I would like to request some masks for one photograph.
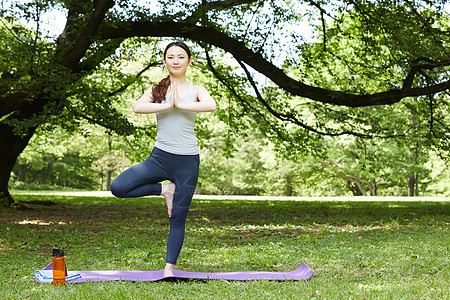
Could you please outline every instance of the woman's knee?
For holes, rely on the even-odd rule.
[[[111,192],[115,197],[124,198],[126,197],[126,194],[122,186],[118,180],[114,180],[111,184]]]
[[[174,206],[172,211],[172,215],[170,219],[170,225],[173,226],[180,227],[184,227],[187,218],[189,207],[184,207]]]

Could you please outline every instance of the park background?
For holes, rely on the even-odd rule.
[[[370,1],[366,0],[316,1],[224,1],[58,0],[1,1],[0,110],[0,248],[0,299],[167,299],[219,298],[224,299],[449,299],[449,211],[450,177],[448,162],[450,146],[449,109],[450,22],[448,1]],[[65,248],[70,270],[155,270],[163,267],[168,226],[160,196],[121,200],[107,194],[112,179],[128,167],[149,157],[155,138],[155,117],[134,114],[131,107],[144,91],[167,74],[161,65],[162,48],[174,38],[187,42],[193,50],[194,65],[189,72],[189,80],[208,89],[219,105],[216,113],[198,114],[196,130],[200,145],[201,169],[197,194],[190,210],[186,242],[177,267],[187,271],[292,271],[302,260],[316,272],[309,282],[162,282],[154,284],[121,282],[74,285],[58,288],[33,282],[33,272],[49,264],[52,247]]]
[[[194,65],[189,72],[189,80],[210,90],[219,106],[216,114],[199,114],[196,130],[200,142],[202,163],[197,194],[224,195],[321,196],[450,196],[450,169],[448,165],[448,93],[427,95],[386,106],[376,107],[346,108],[314,103],[302,97],[294,97],[277,89],[277,85],[258,72],[242,68],[232,55],[214,49],[214,68],[207,57],[213,55],[199,44],[191,43],[194,54]],[[156,116],[139,116],[132,112],[133,105],[146,89],[167,75],[162,68],[162,48],[173,39],[136,37],[125,40],[77,88],[82,91],[80,97],[68,98],[66,107],[48,120],[35,120],[38,125],[31,140],[14,165],[8,185],[11,190],[82,190],[109,191],[112,179],[124,170],[148,157],[154,144]],[[329,23],[327,28],[318,18],[316,8],[304,4],[265,4],[261,2],[243,19],[249,24],[243,29],[235,21],[230,30],[253,30],[255,44],[261,43],[260,36],[275,65],[285,65],[288,73],[319,86],[350,92],[375,91],[391,87],[404,78],[393,65],[391,56],[398,52],[397,62],[416,54],[414,47],[430,41],[411,41],[403,36],[392,36],[392,41],[367,40],[372,32],[356,20],[336,19],[341,3],[323,3],[329,12],[320,16]],[[21,51],[24,41],[11,45],[4,54],[5,70],[16,68],[15,64],[34,59],[33,51],[44,52],[36,44],[35,38],[55,38],[65,29],[64,6],[43,1],[39,10],[31,4],[22,8],[36,14],[20,19],[31,31],[22,32],[30,44],[29,52]],[[14,34],[4,18],[2,28],[6,43]],[[436,81],[447,73],[445,69],[434,74],[421,74],[429,81],[433,75]],[[261,93],[270,106],[258,107],[258,97],[254,93]],[[443,1],[437,12],[446,16],[448,6]],[[297,23],[288,22],[288,31],[284,27],[283,12],[285,19],[296,18]],[[290,110],[297,110],[298,119],[285,117]],[[118,112],[117,121],[107,120],[105,115]],[[361,44],[365,45],[360,54],[353,50]],[[373,51],[381,51],[385,56],[373,57]],[[378,24],[385,32],[397,28],[382,28],[388,24]],[[108,103],[103,112],[100,101]],[[174,11],[180,10],[176,4],[171,4]],[[329,30],[329,37],[323,35],[323,30]],[[42,30],[36,36],[32,29]],[[431,55],[435,49],[427,50],[426,54]],[[396,39],[403,40],[399,48]],[[300,54],[292,50],[294,44]],[[399,19],[400,13],[391,16]],[[123,123],[124,116],[130,123]],[[322,49],[328,43],[328,50]]]

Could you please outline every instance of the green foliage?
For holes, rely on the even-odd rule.
[[[443,161],[438,157],[434,154],[430,155],[431,159],[426,164],[426,166],[431,172],[430,176],[434,179],[430,181],[430,182],[427,188],[427,193],[430,195],[441,195],[445,197],[450,197],[450,175],[448,171],[449,167],[448,162]]]
[[[1,93],[22,91],[29,87],[37,86],[32,77],[41,75],[49,71],[48,66],[49,60],[51,55],[54,50],[54,46],[46,40],[41,39],[39,32],[30,30],[25,27],[15,20],[11,18],[0,18],[0,74],[1,78],[0,83],[0,89]]]
[[[196,130],[202,151],[201,173],[197,192],[211,194],[287,195],[322,196],[357,194],[388,195],[407,195],[407,179],[410,174],[418,174],[422,184],[419,192],[426,194],[429,170],[421,166],[427,161],[426,141],[418,137],[413,143],[409,137],[392,140],[377,139],[367,140],[347,135],[340,138],[325,138],[297,125],[282,122],[264,111],[264,107],[245,92],[250,88],[235,70],[221,61],[215,61],[215,68],[221,75],[218,80],[205,68],[209,63],[200,48],[193,47],[195,63],[189,74],[189,81],[205,86],[217,101],[219,109],[215,114],[198,114]],[[42,140],[36,139],[21,157],[14,171],[13,188],[33,188],[31,179],[23,180],[27,185],[20,182],[20,168],[29,167],[28,172],[41,172],[41,177],[55,178],[57,170],[47,166],[44,173],[41,165],[49,163],[44,153],[57,153],[57,160],[69,161],[70,149],[74,147],[85,154],[78,152],[81,157],[89,157],[82,167],[77,161],[69,169],[77,169],[80,174],[66,174],[67,178],[82,176],[86,182],[82,184],[69,186],[85,189],[103,189],[107,173],[112,171],[113,177],[130,165],[128,161],[135,163],[145,160],[151,152],[155,138],[155,116],[136,115],[130,111],[136,99],[155,82],[166,75],[156,68],[136,78],[135,74],[156,60],[152,51],[156,44],[147,44],[147,39],[130,40],[113,56],[88,77],[94,88],[102,81],[101,89],[98,93],[87,85],[78,88],[86,90],[84,99],[69,98],[72,111],[66,110],[68,118],[60,125],[71,132],[70,136],[59,131],[55,126],[43,127]],[[297,113],[307,122],[335,128],[338,133],[338,126],[347,126],[350,132],[360,130],[361,123],[376,132],[378,127],[401,133],[401,124],[408,123],[409,129],[422,130],[419,126],[412,127],[410,114],[403,104],[386,107],[374,107],[347,109],[318,105],[290,96],[271,86],[266,86],[263,93],[269,104],[278,111],[286,114],[290,112],[288,104],[297,106]],[[100,103],[95,97],[128,85],[128,89],[111,98],[108,114],[113,110],[126,117],[138,130],[132,135],[121,137],[78,121],[76,116],[82,114],[98,118],[105,112],[95,111],[95,107]],[[113,138],[113,149],[106,148],[108,138]],[[406,107],[414,109],[417,102],[410,101]],[[35,155],[34,160],[23,160],[30,155]],[[46,181],[41,178],[33,182],[42,184]],[[233,101],[236,96],[238,92],[238,106]],[[413,110],[414,115],[421,115],[417,110]],[[355,191],[356,184],[362,187]],[[51,184],[65,184],[55,181]],[[226,89],[233,85],[234,90]],[[353,120],[349,123],[349,114]]]
[[[264,165],[264,152],[266,145],[260,141],[260,137],[248,133],[246,140],[235,140],[234,145],[238,150],[234,152],[232,157],[225,157],[227,144],[222,137],[221,131],[225,129],[220,127],[215,125],[216,133],[205,143],[207,147],[202,149],[201,154],[201,166],[198,187],[198,193],[226,195],[258,195],[265,194],[267,187],[272,185],[267,180],[266,176],[268,171]]]
[[[419,13],[412,8],[410,4],[400,2],[396,5],[389,2],[369,2],[362,4],[355,4],[355,8],[334,16],[332,21],[318,27],[319,43],[306,43],[298,45],[301,54],[288,57],[283,68],[291,70],[299,78],[305,82],[317,86],[359,94],[376,93],[391,89],[400,89],[406,85],[405,79],[412,70],[410,65],[425,63],[443,59],[441,43],[448,39],[445,29],[437,27],[427,28],[427,33],[423,34],[423,24],[418,23],[416,18]],[[404,100],[397,104],[386,106],[377,106],[357,108],[340,107],[297,99],[293,102],[299,106],[308,107],[298,114],[306,124],[324,134],[335,135],[350,134],[362,137],[403,137],[418,138],[425,147],[432,147],[447,151],[443,145],[448,143],[448,137],[442,131],[448,123],[448,93],[439,95]],[[431,70],[422,72],[422,77],[411,83],[415,88],[441,79],[441,71]],[[448,23],[448,19],[441,15],[421,10],[431,24]],[[322,29],[326,29],[326,33],[321,35]],[[306,114],[309,118],[301,117]]]
[[[336,176],[340,180],[347,185],[354,195],[397,195],[408,196],[407,183],[407,179],[413,175],[418,176],[422,184],[420,190],[423,194],[425,192],[430,172],[424,165],[429,159],[428,152],[419,145],[411,144],[408,147],[406,143],[393,140],[381,140],[379,139],[365,140],[357,138],[346,137],[338,140],[332,140],[325,146],[328,150],[327,158],[321,161],[325,173],[329,173],[329,176]]]
[[[51,186],[76,188],[81,189],[98,189],[97,174],[90,167],[94,160],[96,154],[92,151],[93,149],[86,145],[86,141],[80,136],[69,138],[68,134],[60,131],[56,131],[51,134],[47,132],[42,132],[35,137],[35,139],[19,158],[13,171],[13,178],[15,181],[11,183],[11,188],[16,189],[55,189]]]
[[[122,24],[134,26],[141,22],[182,22],[187,33],[195,26],[217,30],[253,51],[254,55],[223,50],[206,44],[194,34],[195,42],[186,39],[191,44],[196,64],[189,76],[190,81],[206,86],[219,104],[215,115],[199,114],[196,131],[202,148],[203,166],[199,190],[205,193],[315,195],[369,194],[402,195],[406,193],[406,179],[414,177],[420,180],[415,192],[426,193],[427,184],[435,185],[433,191],[443,190],[433,178],[446,179],[446,173],[431,175],[423,164],[430,161],[430,149],[438,151],[443,159],[447,159],[450,142],[448,125],[450,116],[448,93],[430,93],[426,96],[390,100],[389,105],[365,107],[366,103],[355,103],[349,106],[322,103],[321,97],[310,100],[290,94],[269,80],[272,73],[291,76],[297,83],[330,90],[336,98],[343,92],[362,96],[387,91],[400,92],[405,88],[426,88],[448,79],[449,19],[443,8],[447,1],[319,1],[302,2],[290,1],[153,1],[151,7],[143,7],[140,2],[123,0],[107,11],[104,17],[89,20],[95,3],[91,1],[29,1],[1,11],[0,93],[21,101],[2,101],[1,125],[13,126],[15,133],[25,136],[39,127],[38,134],[52,134],[65,139],[58,131],[62,128],[75,137],[88,136],[85,146],[93,150],[91,154],[67,145],[58,151],[34,144],[19,160],[14,172],[16,184],[23,166],[36,173],[57,174],[54,184],[66,185],[57,178],[73,177],[72,185],[91,189],[99,176],[120,171],[131,163],[142,161],[150,154],[156,133],[154,116],[136,116],[130,111],[134,102],[142,93],[166,74],[160,71],[161,49],[167,40],[155,37],[137,37],[101,38],[107,28],[121,29]],[[55,10],[68,15],[66,31],[59,37],[48,35],[42,29],[42,14]],[[84,35],[87,24],[102,20],[102,26],[90,35]],[[310,34],[299,31],[307,19],[314,28]],[[24,181],[45,182],[36,175]],[[254,70],[262,68],[258,63],[268,67],[263,75]],[[264,61],[249,63],[259,53]],[[94,125],[103,126],[107,131],[95,129]],[[110,137],[113,145],[105,148]],[[138,30],[130,35],[146,34]],[[83,46],[87,42],[85,51],[77,53]],[[97,134],[101,136],[97,141],[91,137]],[[52,148],[58,149],[57,143],[51,142]],[[271,69],[270,63],[281,70]]]

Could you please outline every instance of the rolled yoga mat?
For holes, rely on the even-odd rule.
[[[232,272],[220,272],[216,273],[202,272],[191,272],[174,270],[174,276],[164,277],[163,270],[147,271],[121,270],[93,271],[71,271],[71,273],[79,273],[81,278],[67,281],[71,283],[96,282],[101,281],[148,281],[152,282],[161,281],[184,280],[220,280],[239,281],[262,280],[282,281],[289,280],[297,281],[309,279],[314,273],[306,264],[302,262],[299,268],[293,271],[287,272],[264,272],[254,271]],[[47,282],[40,279],[43,276],[35,276],[34,279],[39,282]],[[42,270],[52,270],[52,264],[50,264]],[[36,275],[40,275],[40,271],[36,271]]]

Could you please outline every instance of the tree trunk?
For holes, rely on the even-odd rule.
[[[113,169],[108,168],[106,176],[106,191],[111,191],[111,181],[113,170]],[[108,139],[108,153],[110,153],[112,149],[112,144],[113,138],[111,134]]]
[[[285,195],[288,196],[292,196],[293,192],[292,175],[290,174],[289,173],[286,177],[286,182]]]
[[[107,172],[106,185],[106,189],[107,191],[111,191],[111,180],[113,171],[112,170],[108,170]]]
[[[355,181],[347,180],[347,185],[350,190],[353,194],[355,196],[365,196],[366,194],[366,192],[359,183]]]
[[[417,191],[415,193],[416,181],[416,174],[412,174],[407,180],[408,184],[408,197],[412,197],[416,195]]]
[[[370,180],[369,179],[369,184],[370,196],[377,196],[377,186],[376,181]]]
[[[417,198],[418,194],[418,187],[419,189],[418,185],[419,181],[418,175],[416,172],[415,181],[415,195]]]
[[[19,172],[18,176],[20,181],[25,182],[26,182],[27,166],[28,165],[20,165],[19,168]]]
[[[12,206],[15,202],[8,190],[8,184],[12,170],[20,154],[24,150],[35,131],[36,127],[30,128],[24,136],[15,134],[12,127],[2,123],[0,123],[0,206]]]

